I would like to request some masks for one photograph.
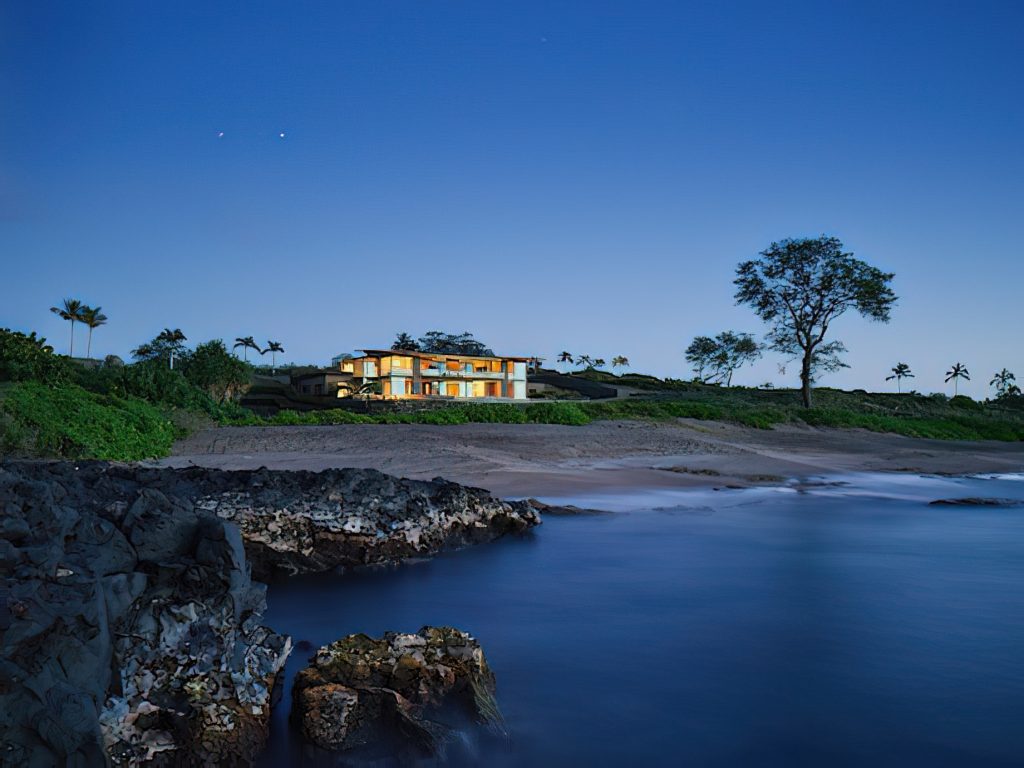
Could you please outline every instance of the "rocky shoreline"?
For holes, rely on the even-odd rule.
[[[371,470],[334,469],[322,473],[261,470],[160,469],[92,462],[4,462],[0,470],[0,765],[59,764],[103,765],[248,764],[265,744],[273,684],[291,649],[291,640],[260,623],[266,606],[265,587],[251,579],[391,562],[527,530],[541,520],[527,503],[499,501],[486,492],[443,481],[406,481]]]

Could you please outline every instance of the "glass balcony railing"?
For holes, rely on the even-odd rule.
[[[421,369],[421,376],[426,377],[462,378],[469,379],[504,379],[506,374],[502,372],[484,371],[453,370],[430,367]]]

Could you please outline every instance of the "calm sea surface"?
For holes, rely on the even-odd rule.
[[[495,766],[1019,766],[1024,765],[1024,508],[928,507],[931,499],[964,496],[1024,498],[1024,476],[960,479],[858,475],[839,485],[736,491],[646,491],[551,500],[614,510],[611,515],[548,519],[533,533],[389,570],[342,576],[300,578],[271,586],[266,623],[316,647],[355,632],[414,631],[427,624],[456,626],[477,636],[498,679],[498,696],[511,736],[507,742],[471,733],[452,750],[447,764]],[[305,754],[287,722],[291,680],[312,651],[296,651],[291,658],[264,765],[361,765]]]

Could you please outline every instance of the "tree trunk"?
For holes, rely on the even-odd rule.
[[[92,328],[90,327],[88,332],[87,349],[87,359],[91,358],[91,342]]]
[[[801,379],[801,391],[803,406],[808,409],[812,406],[811,383],[811,364],[812,358],[811,354],[808,350],[803,357],[800,377]]]
[[[71,337],[69,351],[69,358],[73,358],[74,329],[75,320],[71,320]]]

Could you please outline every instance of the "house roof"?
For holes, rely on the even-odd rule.
[[[466,355],[450,353],[429,353],[414,351],[389,349],[385,350],[375,349],[365,349],[361,350],[365,355],[374,356],[378,355],[387,356],[397,356],[427,358],[434,358],[439,357],[468,359],[491,360],[510,360],[518,362],[527,362],[533,358],[528,357],[500,355]]]

